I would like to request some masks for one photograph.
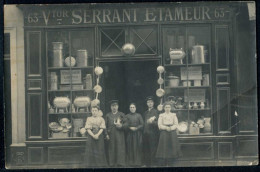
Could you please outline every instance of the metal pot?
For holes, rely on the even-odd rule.
[[[70,104],[70,99],[67,97],[55,97],[53,101],[54,106],[57,108],[67,108]]]
[[[172,87],[178,87],[179,86],[179,82],[180,80],[178,76],[168,76],[169,80],[169,86]]]
[[[180,60],[184,58],[185,56],[185,52],[181,49],[183,48],[179,49],[171,49],[170,47],[169,56],[170,54],[170,59],[173,60]]]
[[[192,47],[192,54],[191,58],[192,58],[191,60],[193,64],[198,64],[205,63],[205,53],[204,55],[205,50],[205,46],[201,45],[196,45]]]
[[[82,96],[75,98],[74,103],[75,106],[81,108],[88,107],[90,105],[91,101],[91,99],[87,96]]]

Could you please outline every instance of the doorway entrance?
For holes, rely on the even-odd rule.
[[[159,60],[151,60],[147,61],[126,61],[100,62],[99,64],[104,70],[104,74],[102,75],[101,84],[103,88],[103,91],[101,95],[101,108],[105,113],[105,114],[111,111],[109,101],[115,99],[119,100],[119,111],[125,112],[125,114],[129,113],[129,104],[132,102],[136,103],[137,107],[137,112],[143,114],[147,108],[145,100],[147,96],[152,96],[156,99],[156,89],[158,89],[157,79],[158,79],[157,67],[159,64]]]

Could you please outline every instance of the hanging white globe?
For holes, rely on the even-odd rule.
[[[157,81],[158,84],[161,85],[164,83],[164,79],[163,78],[159,78]]]
[[[166,69],[162,66],[158,66],[157,69],[158,74],[159,73],[163,73],[165,70]]]
[[[161,104],[160,103],[157,107],[158,112],[159,111],[162,111],[163,109],[163,105]]]
[[[95,106],[99,106],[100,102],[100,100],[98,99],[93,99],[95,100],[91,101],[91,107]]]
[[[94,68],[96,69],[94,70],[96,75],[101,75],[103,72],[103,68],[98,66],[99,67]]]
[[[157,89],[156,91],[156,95],[159,97],[160,97],[164,96],[165,92],[164,90],[160,88],[161,89]]]
[[[93,86],[95,87],[93,88],[96,93],[101,93],[102,91],[102,87],[99,85],[95,85],[97,86]]]

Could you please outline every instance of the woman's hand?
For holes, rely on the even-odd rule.
[[[135,127],[129,127],[130,130],[135,131],[138,129]]]
[[[109,140],[110,139],[109,135],[106,135],[106,139]]]
[[[172,128],[168,127],[165,129],[169,132],[172,130],[170,129]]]
[[[98,141],[99,135],[95,134],[97,135],[93,135],[93,137],[96,141],[97,139]]]
[[[122,126],[121,122],[120,124],[116,124],[114,125],[118,128],[121,128]]]

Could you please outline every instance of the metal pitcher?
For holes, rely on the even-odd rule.
[[[192,64],[198,64],[205,63],[205,56],[204,54],[205,46],[200,45],[196,45],[192,47],[192,54],[191,58]]]

